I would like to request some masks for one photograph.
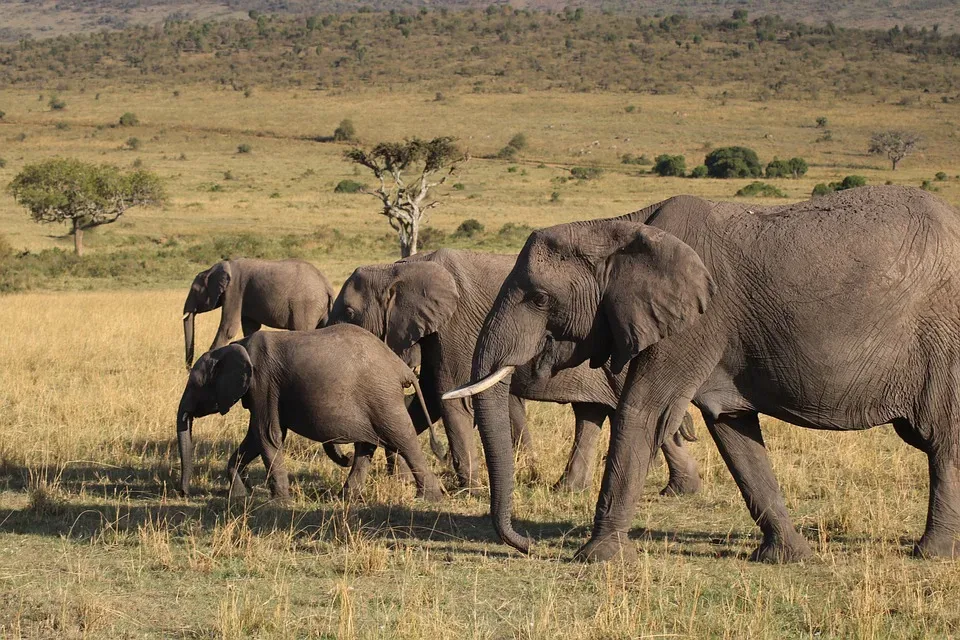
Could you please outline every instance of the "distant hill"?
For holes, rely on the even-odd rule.
[[[508,3],[479,0],[191,0],[0,0],[0,41],[15,41],[24,37],[40,38],[64,34],[126,28],[131,25],[157,25],[172,16],[197,20],[235,18],[248,14],[251,10],[267,13],[299,15],[354,12],[360,9],[410,11],[425,7],[432,9],[485,9],[489,6]],[[779,14],[782,18],[820,25],[831,22],[838,26],[887,30],[895,26],[938,27],[942,33],[960,32],[960,4],[955,0],[846,0],[842,2],[818,0],[607,0],[599,3],[558,0],[516,0],[508,4],[514,8],[553,11],[580,7],[654,17],[680,13],[693,17],[727,17],[734,9],[745,9],[753,16]]]

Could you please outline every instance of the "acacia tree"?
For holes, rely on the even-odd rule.
[[[871,137],[868,151],[872,154],[881,155],[886,155],[892,164],[892,170],[896,170],[898,163],[917,149],[920,143],[920,136],[911,132],[900,130],[889,130],[891,131],[877,132],[873,133]]]
[[[399,236],[401,257],[407,257],[417,252],[420,225],[427,211],[439,205],[439,201],[427,201],[431,190],[445,182],[469,156],[457,147],[455,137],[438,137],[428,141],[415,138],[399,142],[382,142],[368,150],[356,147],[345,152],[344,159],[371,169],[381,186],[374,190],[366,189],[362,191],[378,198],[382,204],[381,214],[387,218],[389,223]]]
[[[76,255],[83,255],[83,230],[114,222],[131,207],[143,205],[157,205],[167,200],[160,178],[144,169],[126,173],[111,165],[95,165],[72,159],[55,158],[38,163],[25,166],[7,187],[17,202],[28,209],[33,220],[39,223],[66,223],[70,225]]]

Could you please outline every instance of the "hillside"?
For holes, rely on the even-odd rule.
[[[193,20],[239,18],[252,10],[267,13],[298,15],[351,12],[361,8],[379,11],[414,11],[422,7],[434,9],[481,9],[506,3],[480,0],[365,0],[356,3],[343,0],[200,0],[193,2],[177,0],[41,0],[26,2],[20,0],[0,0],[0,42],[12,42],[24,37],[41,38],[59,35],[119,29],[137,25],[157,25],[173,16]],[[718,18],[727,16],[735,9],[746,9],[757,16],[777,14],[785,18],[821,26],[831,21],[836,26],[887,30],[895,26],[938,27],[942,33],[956,33],[960,24],[960,6],[949,0],[854,0],[840,4],[817,0],[708,0],[609,0],[600,4],[604,10],[653,17],[681,13],[693,17]],[[567,7],[597,7],[595,3],[558,0],[516,0],[508,4],[516,8],[558,12]]]
[[[254,85],[311,89],[400,88],[414,83],[426,89],[502,93],[543,90],[716,94],[718,102],[736,95],[761,101],[774,98],[817,99],[821,92],[840,97],[866,93],[885,99],[887,91],[937,93],[952,101],[960,80],[960,35],[945,35],[936,30],[910,28],[872,31],[812,26],[775,17],[753,18],[738,12],[734,17],[694,19],[675,14],[662,18],[613,19],[601,12],[568,9],[556,14],[502,7],[484,10],[333,14],[305,18],[262,14],[220,21],[169,20],[159,25],[25,42],[0,49],[0,86],[20,86],[62,91],[104,82],[140,85],[155,83],[212,83],[244,92]]]

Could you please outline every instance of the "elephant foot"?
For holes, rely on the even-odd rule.
[[[575,553],[574,559],[583,562],[605,562],[618,559],[626,563],[637,561],[637,552],[635,547],[630,541],[626,533],[617,532],[600,538],[593,537]]]
[[[960,540],[954,535],[950,533],[943,534],[924,535],[913,548],[913,555],[920,558],[929,559],[937,558],[948,559],[954,559],[960,557]]]
[[[443,500],[445,494],[439,482],[432,483],[429,483],[422,488],[418,488],[417,493],[417,498],[422,499],[428,502],[438,502]]]
[[[813,553],[806,540],[798,534],[794,533],[789,540],[783,540],[779,538],[769,540],[765,538],[759,547],[748,558],[752,561],[774,564],[801,562],[812,557]]]
[[[674,497],[697,494],[701,490],[702,484],[699,476],[691,477],[670,478],[669,482],[660,493],[661,496],[670,497]]]

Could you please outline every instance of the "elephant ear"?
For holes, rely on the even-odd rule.
[[[459,293],[457,285],[452,275],[444,268],[436,263],[423,261],[399,263],[394,266],[395,278],[388,289],[385,309],[384,330],[386,343],[396,353],[403,353],[427,335],[437,332],[449,319],[457,308]]]
[[[219,262],[206,271],[199,273],[195,281],[195,285],[198,289],[196,311],[201,313],[213,310],[221,306],[221,300],[232,278],[232,274],[229,264],[225,262]]]
[[[611,370],[617,375],[628,362],[654,343],[682,330],[694,322],[704,313],[715,290],[713,279],[697,253],[676,237],[655,227],[633,223],[624,223],[613,231],[614,250],[606,261],[606,285],[602,295],[601,306],[609,331],[609,339],[605,341],[610,351]]]
[[[216,351],[217,360],[213,368],[212,377],[213,392],[217,403],[217,408],[221,415],[225,415],[233,405],[247,393],[252,379],[252,363],[246,349],[238,344],[231,344]]]

